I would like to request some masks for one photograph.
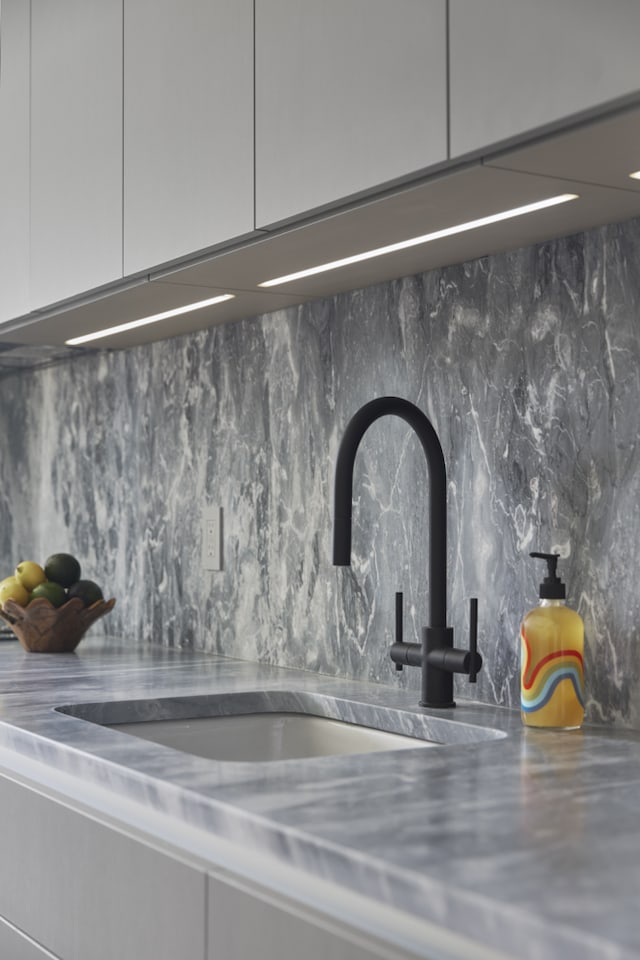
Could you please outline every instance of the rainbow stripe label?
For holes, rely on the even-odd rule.
[[[584,710],[584,675],[583,656],[578,650],[570,648],[557,650],[540,658],[537,663],[532,663],[531,648],[522,628],[521,630],[522,652],[523,657],[521,681],[521,708],[524,713],[531,714],[548,706],[552,701],[559,684],[565,679],[570,681],[578,703]]]

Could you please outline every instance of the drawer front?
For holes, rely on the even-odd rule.
[[[58,960],[53,953],[45,949],[11,925],[0,917],[0,956],[6,960]]]
[[[205,874],[153,847],[5,777],[0,777],[0,814],[3,865],[0,874],[0,914],[62,960],[134,960],[201,960],[204,956],[204,926]],[[10,952],[0,951],[2,957],[13,957]]]

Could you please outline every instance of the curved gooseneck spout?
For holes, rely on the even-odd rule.
[[[391,415],[401,417],[413,428],[421,443],[427,460],[429,483],[429,517],[430,533],[428,570],[430,622],[431,627],[446,627],[446,569],[447,551],[446,514],[446,468],[441,444],[431,422],[421,410],[409,401],[394,397],[382,397],[367,403],[351,419],[344,434],[338,453],[335,476],[335,498],[333,558],[333,565],[350,565],[353,497],[352,491],[355,456],[361,440],[370,425],[382,416]]]
[[[361,440],[370,425],[383,416],[394,415],[404,419],[413,429],[421,442],[427,461],[429,488],[429,523],[430,527],[428,572],[429,590],[429,626],[423,629],[422,645],[399,641],[392,646],[391,656],[399,670],[405,665],[422,667],[422,691],[421,706],[454,707],[452,674],[456,672],[467,673],[472,683],[483,661],[477,653],[473,633],[469,652],[453,648],[453,630],[446,625],[447,609],[447,544],[446,469],[441,445],[434,427],[424,413],[409,401],[395,397],[382,397],[365,404],[353,417],[346,428],[337,457],[335,477],[333,565],[350,566],[353,490],[353,472],[356,454]],[[472,628],[476,618],[472,612]]]

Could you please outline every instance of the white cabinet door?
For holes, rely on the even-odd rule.
[[[28,312],[29,210],[29,3],[24,0],[2,0],[0,40],[0,323],[11,318]]]
[[[125,0],[124,185],[124,273],[136,273],[254,231],[253,168],[253,0]]]
[[[640,60],[637,41],[640,36],[640,4],[632,0],[487,0],[450,0],[450,94],[451,156],[456,157],[555,122],[640,91]]]
[[[31,251],[30,296],[32,310],[116,280],[122,276],[122,0],[32,0],[31,123]]]
[[[259,228],[354,195],[446,160],[447,152],[446,85],[446,13],[444,0],[305,0],[258,0],[256,7],[256,223]]]
[[[197,869],[6,777],[0,777],[0,823],[2,827],[2,869],[0,873],[0,915],[63,960],[114,960],[120,958],[144,960],[203,960],[205,931],[205,875]]]
[[[18,930],[7,923],[0,916],[0,956],[5,960],[57,960],[54,954],[46,950],[24,935]]]
[[[365,960],[419,960],[426,960],[439,954],[435,948],[432,953],[428,945],[418,954],[386,943],[308,908],[293,903],[270,891],[251,887],[239,879],[231,882],[210,874],[208,890],[208,927],[209,935],[207,960],[244,960],[249,957],[264,960]],[[456,955],[448,951],[447,957]]]

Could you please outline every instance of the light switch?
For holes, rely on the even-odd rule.
[[[203,550],[203,569],[211,571],[221,571],[223,566],[222,545],[222,528],[223,514],[222,507],[216,506],[214,507],[206,507],[203,513],[202,524]]]

